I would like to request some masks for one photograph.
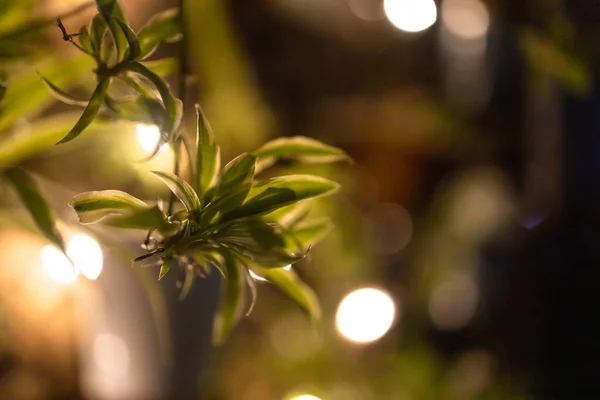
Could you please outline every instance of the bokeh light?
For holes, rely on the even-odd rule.
[[[159,128],[155,125],[137,124],[136,129],[138,142],[143,150],[148,153],[152,153],[160,139],[160,133]],[[168,148],[168,144],[164,144],[160,149],[161,152]]]
[[[483,37],[487,34],[490,20],[488,11],[485,5],[479,0],[446,0],[442,3],[441,16],[443,27],[452,34],[464,39],[478,39]]]
[[[401,30],[408,32],[417,32],[425,30],[434,24],[437,18],[437,9],[434,0],[384,0],[383,4],[385,13],[389,21],[396,27]]]
[[[341,302],[337,310],[336,321],[337,328],[340,334],[348,340],[359,343],[366,343],[376,341],[386,334],[391,327],[394,321],[396,313],[396,307],[390,295],[381,290],[373,288],[363,288],[354,291],[347,295]]]
[[[457,273],[448,277],[435,288],[432,293],[429,302],[429,313],[432,321],[438,329],[448,331],[455,331],[463,328],[470,322],[476,311],[478,303],[478,289],[472,277],[465,273]]]
[[[411,217],[407,210],[398,204],[392,203],[383,203],[376,206],[369,214],[370,230],[370,240],[374,249],[379,253],[385,255],[392,255],[404,249],[411,239],[413,232],[413,225]]]
[[[294,396],[289,398],[289,400],[321,400],[320,398],[310,394],[302,394],[300,395]]]
[[[111,333],[101,333],[95,337],[93,345],[93,358],[99,370],[106,375],[116,379],[121,378],[127,374],[129,369],[130,359],[129,349],[123,339],[116,335]]]
[[[77,234],[69,240],[66,250],[67,254],[74,264],[77,273],[81,273],[88,279],[94,280],[98,278],[102,270],[103,264],[103,256],[102,251],[97,241],[88,235],[81,234]]]
[[[53,280],[62,284],[68,284],[73,282],[76,278],[76,273],[71,263],[64,253],[54,246],[52,245],[46,245],[41,250],[40,254],[42,265]]]

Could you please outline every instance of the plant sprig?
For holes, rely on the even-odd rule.
[[[307,206],[315,199],[335,193],[340,188],[336,182],[310,175],[275,176],[269,179],[258,179],[256,174],[273,165],[278,159],[323,163],[349,159],[343,151],[310,138],[300,136],[275,139],[253,152],[241,154],[222,167],[220,150],[213,131],[200,107],[196,106],[195,148],[185,147],[191,166],[189,183],[178,175],[179,151],[176,156],[174,173],[157,170],[152,173],[172,191],[168,209],[147,203],[124,192],[112,190],[87,192],[75,196],[70,203],[83,224],[98,223],[123,228],[148,231],[142,246],[146,251],[134,259],[133,263],[160,266],[159,280],[173,269],[178,271],[182,299],[191,289],[195,277],[202,277],[215,268],[224,276],[224,287],[220,310],[215,321],[215,339],[218,343],[225,338],[243,315],[249,313],[253,307],[256,291],[250,270],[278,286],[315,319],[321,314],[313,291],[300,280],[293,270],[283,270],[285,266],[299,262],[332,226],[327,220],[307,221]],[[88,102],[75,98],[44,78],[49,89],[60,101],[85,108],[77,123],[59,143],[64,143],[74,139],[88,127],[103,108],[120,118],[143,122],[150,120],[160,128],[161,137],[152,156],[167,142],[176,149],[185,135],[182,124],[183,110],[181,99],[174,95],[166,81],[143,62],[160,43],[179,39],[184,31],[182,15],[175,9],[164,11],[151,18],[147,25],[135,32],[128,26],[122,9],[115,0],[97,0],[98,14],[75,34],[68,34],[66,28],[59,23],[64,38],[96,61],[98,84]],[[124,81],[131,91],[125,99],[110,92],[111,82],[116,79]],[[179,59],[180,73],[186,74],[185,57]],[[251,295],[250,306],[246,300],[247,292]]]

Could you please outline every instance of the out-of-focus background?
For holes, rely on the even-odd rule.
[[[332,216],[337,228],[294,269],[317,291],[325,314],[321,325],[313,327],[298,307],[266,282],[260,282],[257,306],[221,348],[210,347],[211,322],[218,298],[219,276],[197,281],[190,296],[180,303],[174,275],[156,283],[157,270],[133,270],[128,260],[139,253],[140,235],[79,227],[66,203],[75,192],[119,188],[153,200],[162,193],[147,171],[170,168],[173,156],[168,148],[147,164],[139,162],[157,140],[152,128],[119,123],[96,127],[66,146],[51,146],[73,123],[77,110],[54,103],[34,71],[39,70],[59,83],[65,73],[79,77],[72,90],[84,93],[93,85],[90,62],[74,52],[54,25],[36,32],[31,40],[16,42],[4,34],[22,23],[55,18],[86,2],[78,0],[0,0],[0,69],[2,76],[31,94],[28,118],[11,119],[10,100],[0,120],[0,166],[23,165],[39,176],[44,191],[63,220],[71,256],[87,279],[76,279],[58,254],[36,235],[31,222],[5,188],[0,188],[0,399],[36,399],[413,400],[600,399],[599,263],[600,95],[595,80],[597,73],[600,3],[586,0],[489,1],[479,0],[188,0],[190,67],[193,71],[188,102],[201,101],[227,159],[280,135],[307,135],[345,149],[355,162],[325,167],[281,166],[288,171],[308,171],[341,181],[344,191],[319,206],[318,213]],[[124,7],[134,29],[142,25],[154,12],[177,5],[168,0],[124,0]],[[92,7],[62,20],[69,31],[76,31],[94,15]],[[155,57],[178,56],[180,44],[162,45]]]

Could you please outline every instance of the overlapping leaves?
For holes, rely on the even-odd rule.
[[[99,222],[135,229],[147,229],[154,234],[146,253],[137,260],[155,259],[161,266],[160,279],[176,265],[181,270],[183,291],[189,291],[194,274],[200,276],[213,267],[217,268],[225,278],[222,305],[215,324],[215,340],[221,341],[251,305],[247,305],[246,293],[253,293],[254,284],[249,274],[250,269],[274,283],[314,317],[319,315],[318,304],[312,290],[300,281],[294,272],[281,268],[300,261],[307,253],[331,228],[328,220],[305,221],[309,201],[335,193],[340,185],[332,181],[312,175],[295,175],[279,176],[264,180],[255,179],[256,165],[262,157],[276,158],[281,157],[302,159],[296,155],[305,155],[329,157],[329,161],[347,157],[341,150],[307,138],[282,138],[270,142],[255,152],[242,154],[221,168],[220,151],[212,131],[202,111],[197,108],[196,156],[190,183],[175,175],[165,172],[153,172],[173,193],[182,205],[170,215],[122,192],[110,191],[84,193],[74,198],[71,205],[78,213],[82,223]],[[138,218],[141,213],[148,213],[146,220]],[[150,226],[149,220],[156,221],[156,225]]]
[[[47,79],[43,78],[50,92],[60,101],[72,105],[86,107],[75,126],[57,143],[66,143],[76,138],[88,127],[102,110],[115,114],[120,118],[146,123],[150,121],[158,126],[161,132],[161,139],[157,146],[156,151],[164,144],[172,140],[176,136],[182,117],[182,103],[172,94],[168,85],[157,72],[169,73],[173,71],[171,59],[166,63],[160,63],[155,60],[147,65],[144,61],[160,43],[176,40],[181,36],[178,9],[165,10],[157,14],[143,27],[137,33],[130,28],[119,2],[115,0],[96,0],[98,13],[88,26],[83,26],[76,35],[66,36],[76,47],[93,58],[98,66],[95,70],[99,82],[89,99],[75,98]],[[111,82],[115,79],[119,79],[128,85],[131,92],[115,94],[111,93]]]

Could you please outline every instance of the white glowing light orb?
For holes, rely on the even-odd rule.
[[[47,272],[54,281],[63,284],[68,284],[73,282],[76,278],[76,274],[68,258],[58,249],[54,246],[48,245],[42,248],[40,255],[42,264]]]
[[[89,236],[82,234],[78,234],[69,240],[66,250],[67,254],[74,264],[77,273],[82,273],[87,279],[94,280],[98,278],[102,270],[103,264],[103,256],[101,248],[95,239]]]
[[[385,13],[389,21],[396,27],[401,30],[408,32],[417,32],[425,30],[434,24],[437,18],[437,9],[434,0],[384,0],[383,4]]]
[[[152,153],[155,149],[160,139],[160,131],[158,127],[154,125],[150,125],[138,124],[136,127],[137,134],[137,138],[140,145],[143,150],[148,153]],[[165,144],[159,148],[161,152],[167,149],[169,145]]]
[[[366,343],[376,341],[386,334],[393,324],[396,312],[396,308],[394,302],[390,296],[383,291],[372,288],[363,288],[352,292],[345,297],[341,302],[337,310],[336,321],[337,328],[340,334],[351,341],[359,343]]]
[[[303,394],[301,395],[292,397],[290,400],[321,400],[320,398],[309,394]]]
[[[488,10],[481,0],[445,0],[442,4],[442,21],[444,28],[454,35],[464,39],[478,39],[484,37],[489,29],[490,19]]]
[[[261,277],[253,272],[254,271],[249,270],[250,275],[254,280],[261,281],[267,281],[265,278]],[[291,270],[292,266],[291,264],[288,265],[282,268],[287,271]]]

